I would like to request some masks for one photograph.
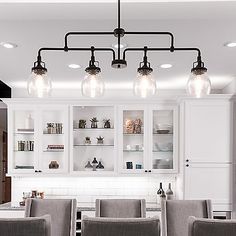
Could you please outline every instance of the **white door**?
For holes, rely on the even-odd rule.
[[[230,136],[231,128],[230,101],[214,100],[211,101],[207,100],[195,100],[193,101],[187,101],[185,108],[185,160],[188,160],[192,162],[222,163],[227,163],[231,162],[230,151]]]

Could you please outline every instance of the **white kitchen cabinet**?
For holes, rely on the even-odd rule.
[[[70,146],[71,154],[71,159],[70,170],[73,174],[100,175],[114,174],[116,167],[116,152],[117,148],[116,135],[116,106],[97,105],[99,106],[82,106],[77,105],[75,106],[71,106],[71,113],[70,128],[71,142]],[[91,122],[92,119],[96,120],[96,122]]]
[[[193,162],[225,163],[229,163],[232,162],[230,152],[230,147],[231,143],[230,139],[231,125],[231,119],[230,102],[227,100],[196,100],[192,101],[186,101],[185,106],[185,158]]]
[[[8,107],[8,149],[9,157],[8,174],[12,175],[17,174],[47,174],[68,173],[68,127],[68,110],[67,106],[60,105],[34,105],[10,104]]]
[[[122,173],[138,174],[137,173],[177,173],[178,155],[178,106],[174,105],[160,105],[129,105],[119,106],[119,128],[118,132],[119,142],[119,147],[118,151],[119,159],[119,171]]]
[[[232,139],[231,130],[232,115],[231,104],[228,98],[209,99],[192,99],[184,101],[181,105],[183,113],[181,123],[181,129],[183,130],[182,155],[184,175],[184,199],[211,199],[213,203],[213,210],[226,210],[224,211],[232,210],[232,160],[231,143]]]
[[[189,163],[185,170],[185,199],[211,199],[214,207],[214,211],[226,211],[232,209],[232,164],[210,164],[206,163],[202,164],[194,163]]]
[[[149,162],[149,165],[151,169],[152,173],[176,173],[178,165],[178,106],[174,105],[156,105],[154,106],[150,106],[149,111],[149,131],[151,139],[149,143],[148,142],[150,152],[149,155],[152,158],[148,158]]]

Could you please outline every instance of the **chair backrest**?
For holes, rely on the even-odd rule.
[[[220,220],[206,219],[191,217],[189,219],[189,227],[188,236],[235,236],[236,234],[236,220]]]
[[[168,201],[163,201],[161,202],[162,226],[162,236],[187,236],[188,234],[188,220],[189,216],[192,216],[204,218],[212,218],[212,214],[211,201],[209,200],[166,200]]]
[[[75,224],[76,218],[76,200],[74,199],[27,199],[26,203],[25,216],[26,217],[36,217],[48,214],[51,216],[51,220],[52,236],[75,236],[76,234],[76,222]]]
[[[145,199],[96,199],[96,217],[101,217],[122,218],[133,218],[146,217],[146,203]]]
[[[5,236],[51,236],[51,219],[49,215],[44,215],[46,216],[31,218],[4,218],[0,219],[0,235]]]
[[[91,217],[87,218],[83,218],[82,223],[82,235],[85,236],[140,236],[159,236],[160,234],[160,223],[158,218],[110,218],[94,217]]]

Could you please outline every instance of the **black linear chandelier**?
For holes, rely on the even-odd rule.
[[[113,32],[68,32],[65,36],[64,47],[60,48],[56,47],[51,47],[39,48],[38,53],[37,60],[34,64],[30,78],[27,85],[29,94],[36,97],[46,97],[51,94],[52,86],[50,78],[47,75],[47,70],[45,64],[41,59],[41,53],[44,51],[62,51],[66,52],[73,51],[91,51],[91,58],[89,62],[89,65],[85,70],[87,74],[82,82],[81,87],[82,95],[95,98],[103,95],[104,93],[105,84],[100,76],[101,72],[98,61],[95,60],[95,52],[101,51],[110,52],[112,55],[111,67],[119,69],[127,67],[126,54],[129,52],[136,51],[140,51],[144,53],[143,60],[140,64],[137,70],[138,74],[134,82],[133,89],[134,87],[134,94],[144,98],[155,94],[156,90],[156,82],[152,75],[153,70],[148,62],[147,53],[150,51],[167,51],[172,53],[176,51],[193,51],[197,52],[197,61],[193,63],[193,67],[191,70],[191,75],[187,84],[187,90],[189,94],[197,97],[201,97],[210,93],[211,87],[211,83],[207,75],[207,69],[201,59],[201,52],[199,48],[179,47],[174,47],[174,35],[170,32],[127,32],[120,26],[120,0],[118,0],[118,26]],[[117,52],[112,48],[99,48],[92,46],[87,48],[75,47],[68,47],[68,38],[73,35],[81,36],[82,35],[94,36],[99,35],[112,35],[116,37],[118,42],[117,47]],[[136,48],[128,47],[121,52],[121,38],[127,35],[166,35],[170,37],[170,46],[168,47],[135,47]]]

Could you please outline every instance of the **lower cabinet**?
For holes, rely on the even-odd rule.
[[[186,163],[185,166],[185,182],[184,199],[211,199],[213,204],[213,211],[232,211],[232,164],[218,164],[196,163]]]

